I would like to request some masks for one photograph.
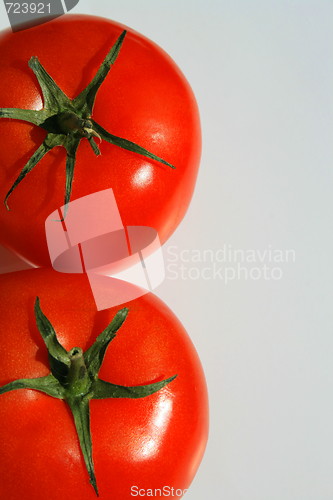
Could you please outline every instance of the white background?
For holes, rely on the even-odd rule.
[[[229,245],[236,249],[263,251],[268,248],[295,251],[295,262],[279,264],[283,273],[280,280],[246,279],[242,276],[226,284],[223,279],[171,279],[171,275],[157,291],[182,321],[197,347],[205,369],[210,393],[211,415],[210,439],[204,460],[186,498],[190,500],[214,499],[235,500],[333,500],[333,416],[332,393],[333,386],[332,293],[332,139],[333,39],[332,33],[333,5],[331,0],[121,0],[81,0],[73,11],[105,16],[126,24],[156,41],[174,58],[189,80],[197,97],[201,112],[204,146],[200,173],[193,201],[185,219],[165,248],[167,265],[171,246],[176,245],[179,250],[217,250]],[[0,4],[1,28],[8,25],[4,7]],[[213,266],[212,261],[204,264],[184,263],[188,273],[191,267]]]

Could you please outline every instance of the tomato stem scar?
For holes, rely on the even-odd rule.
[[[107,349],[110,343],[115,338],[116,333],[123,324],[128,314],[128,309],[124,308],[118,311],[114,318],[98,337],[92,346],[84,352],[80,347],[75,347],[68,351],[59,343],[56,333],[51,323],[41,310],[39,298],[37,297],[35,303],[35,315],[37,326],[47,348],[51,371],[49,375],[43,377],[31,379],[19,379],[0,387],[0,395],[16,389],[33,389],[55,398],[60,399],[67,403],[72,413],[85,465],[89,476],[90,482],[98,497],[98,489],[94,466],[92,448],[92,440],[90,428],[90,412],[89,403],[91,399],[127,398],[131,399],[144,398],[159,391],[175,379],[176,375],[158,382],[132,387],[116,385],[100,379],[98,375]]]
[[[123,138],[113,135],[92,119],[94,103],[99,89],[117,58],[126,35],[126,30],[124,30],[113,45],[103,61],[94,77],[84,90],[72,100],[64,93],[35,56],[30,59],[29,64],[37,79],[43,95],[44,107],[40,110],[34,110],[15,108],[0,108],[0,118],[7,118],[25,121],[40,127],[47,131],[47,135],[43,143],[35,152],[28,161],[5,196],[4,204],[9,211],[8,199],[19,184],[51,149],[57,146],[62,146],[67,150],[66,169],[66,181],[64,201],[65,209],[64,218],[66,214],[71,197],[77,148],[82,139],[87,139],[96,157],[101,154],[100,149],[93,138],[97,138],[99,142],[103,140],[126,150],[139,154],[173,168],[176,168],[168,162],[135,143]]]

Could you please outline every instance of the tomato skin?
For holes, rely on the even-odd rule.
[[[183,327],[167,306],[151,293],[127,304],[129,311],[127,319],[108,348],[100,373],[100,378],[123,385],[138,385],[148,383],[177,374],[177,378],[162,390],[146,398],[134,400],[124,399],[92,400],[90,404],[91,412],[91,428],[96,476],[101,499],[127,500],[131,498],[131,485],[146,489],[162,488],[166,485],[178,489],[187,489],[201,461],[207,439],[208,417],[206,384],[198,356]],[[0,498],[11,500],[46,500],[70,499],[91,500],[96,498],[83,462],[72,417],[65,402],[35,391],[23,389],[0,395]],[[68,349],[77,346],[87,349],[110,321],[119,307],[97,312],[86,277],[82,275],[66,275],[46,269],[37,269],[2,275],[0,286],[1,349],[0,386],[15,379],[44,376],[49,373],[47,351],[35,324],[33,309],[35,297],[39,296],[42,309],[55,328],[60,342]]]
[[[176,170],[105,142],[100,145],[102,155],[96,158],[86,140],[82,140],[79,146],[74,176],[72,200],[107,188],[113,188],[124,225],[142,225],[156,228],[162,243],[170,236],[184,216],[193,192],[201,153],[201,134],[197,105],[188,82],[170,57],[158,46],[141,35],[129,29],[119,56],[98,92],[92,117],[111,133],[135,142],[174,165]],[[45,24],[14,33],[5,30],[0,36],[0,107],[41,109],[43,105],[39,85],[27,62],[35,54],[66,95],[73,99],[90,82],[106,54],[124,27],[116,22],[97,17],[81,15],[67,15]],[[0,169],[0,243],[13,250],[34,265],[49,266],[50,262],[46,242],[44,224],[47,217],[64,203],[65,177],[65,149],[57,147],[47,154],[14,191],[8,201],[11,211],[7,211],[2,201],[24,165],[46,136],[46,131],[28,123],[2,118],[0,122],[0,146],[1,150]]]

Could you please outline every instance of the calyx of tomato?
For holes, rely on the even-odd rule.
[[[59,342],[53,326],[41,310],[38,296],[35,302],[35,314],[37,326],[48,350],[51,373],[45,377],[26,379],[19,379],[0,387],[0,395],[16,389],[31,389],[39,391],[55,398],[63,400],[68,404],[73,415],[82,453],[92,486],[98,497],[98,491],[92,454],[92,442],[90,428],[89,400],[94,399],[123,398],[137,399],[146,397],[158,391],[174,380],[177,375],[161,381],[145,385],[128,387],[109,383],[99,378],[98,374],[102,364],[106,350],[110,342],[115,338],[117,330],[121,327],[127,316],[129,310],[125,307],[117,313],[111,322],[97,338],[94,344],[84,353],[80,347],[75,347],[68,352]]]
[[[126,139],[111,134],[107,131],[92,118],[94,104],[97,93],[118,55],[126,34],[126,29],[119,37],[105,58],[93,79],[83,91],[74,99],[69,99],[48,73],[36,57],[30,58],[29,65],[35,74],[41,88],[44,102],[44,109],[36,110],[13,108],[0,108],[0,118],[11,118],[25,121],[45,129],[48,133],[45,139],[23,168],[4,199],[5,206],[9,211],[8,198],[17,186],[25,177],[50,150],[56,146],[64,146],[67,152],[66,169],[65,204],[65,211],[70,200],[71,195],[74,170],[77,149],[82,138],[87,138],[95,154],[99,156],[100,150],[94,139],[106,141],[127,150],[137,153],[173,168],[176,168],[166,161],[138,145]]]

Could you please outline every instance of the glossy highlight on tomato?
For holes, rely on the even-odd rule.
[[[193,193],[201,151],[200,125],[197,105],[191,89],[183,74],[168,55],[154,43],[129,28],[118,57],[98,92],[93,111],[93,118],[110,133],[134,142],[173,165],[174,169],[138,154],[105,142],[99,145],[101,156],[95,157],[87,140],[83,139],[78,148],[71,200],[108,188],[113,188],[123,224],[149,226],[157,230],[162,243],[170,236],[183,218]],[[91,16],[67,15],[45,24],[14,33],[7,31],[0,34],[0,51],[2,63],[0,69],[0,108],[22,108],[39,110],[43,108],[42,93],[36,78],[28,65],[29,58],[36,56],[61,89],[73,100],[90,82],[108,51],[125,27],[110,20]],[[66,153],[64,147],[55,147],[34,168],[11,195],[9,213],[0,203],[0,243],[11,249],[34,265],[50,266],[44,227],[46,218],[64,203],[64,195]],[[13,183],[28,160],[46,136],[46,131],[27,122],[0,118],[0,199],[4,200]]]
[[[90,413],[94,463],[100,499],[127,500],[131,498],[131,487],[135,485],[144,490],[161,488],[166,485],[177,490],[185,490],[190,484],[200,463],[207,439],[208,417],[206,384],[198,356],[183,327],[167,306],[151,293],[123,305],[128,308],[128,316],[107,350],[99,375],[105,381],[126,386],[147,385],[177,374],[177,378],[154,394],[141,399],[113,399],[91,400]],[[76,499],[93,500],[96,496],[87,476],[72,416],[64,402],[34,390],[20,389],[0,395],[0,476],[0,498],[36,500]],[[0,386],[21,378],[43,377],[49,373],[49,362],[46,348],[39,334],[33,312],[37,295],[44,312],[56,331],[60,343],[68,350],[78,346],[85,350],[91,346],[99,334],[110,322],[119,308],[97,312],[86,276],[57,273],[48,269],[35,269],[3,275],[0,285],[1,356],[0,371]]]

